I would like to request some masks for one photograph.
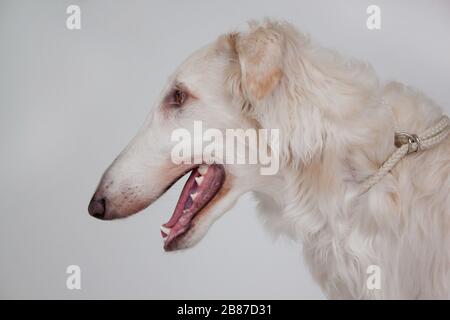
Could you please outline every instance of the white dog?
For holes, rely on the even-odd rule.
[[[377,171],[396,149],[394,138],[396,132],[419,133],[436,124],[442,115],[441,109],[421,93],[398,83],[380,84],[373,70],[368,64],[344,58],[335,52],[317,46],[287,23],[266,21],[252,24],[247,32],[224,35],[212,44],[196,52],[181,65],[170,79],[161,99],[137,135],[104,174],[89,206],[89,214],[105,220],[126,217],[147,207],[184,174],[191,172],[172,217],[162,228],[166,251],[191,247],[203,237],[213,222],[230,209],[241,195],[253,191],[260,202],[260,208],[272,230],[286,234],[303,242],[305,257],[315,278],[330,298],[399,298],[403,299],[450,298],[450,138],[431,148],[408,154],[379,181],[362,194],[358,192],[363,182]],[[260,165],[209,164],[174,164],[170,156],[175,143],[171,138],[172,131],[181,127],[192,130],[194,120],[201,120],[207,128],[278,128],[280,132],[279,151],[281,168],[276,175],[260,175]],[[367,285],[369,267],[374,265],[380,273],[380,285],[374,289]]]

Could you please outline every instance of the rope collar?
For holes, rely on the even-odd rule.
[[[397,149],[383,164],[376,173],[368,178],[362,183],[360,195],[366,193],[370,188],[381,180],[386,174],[390,172],[397,163],[404,157],[409,154],[423,151],[431,148],[446,139],[450,131],[450,119],[444,114],[437,123],[420,134],[413,134],[402,132],[395,133],[395,145]]]

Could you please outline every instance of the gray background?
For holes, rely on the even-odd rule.
[[[170,215],[182,185],[181,181],[148,210],[127,220],[103,222],[88,217],[87,205],[102,172],[135,133],[158,96],[168,76],[189,53],[215,39],[219,34],[244,26],[245,20],[267,16],[287,19],[324,45],[371,62],[382,79],[397,79],[421,89],[443,106],[450,106],[450,1],[164,1],[1,1],[0,8],[0,298],[324,298],[319,288],[312,280],[301,258],[301,247],[284,239],[272,241],[257,218],[251,198],[246,196],[213,227],[205,239],[193,250],[169,254],[163,252],[159,227]],[[369,4],[379,4],[382,11],[382,30],[370,32],[366,27],[366,9]],[[82,30],[67,31],[65,9],[70,4],[79,4],[82,11]],[[67,291],[65,268],[75,263],[82,268],[82,290]]]

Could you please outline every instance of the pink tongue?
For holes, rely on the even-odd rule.
[[[190,204],[192,203],[190,196],[191,193],[195,192],[194,189],[196,189],[197,185],[194,178],[201,176],[197,169],[194,169],[191,174],[186,183],[181,193],[175,209],[169,221],[163,225],[164,227],[171,228],[173,227],[183,214],[183,210]]]

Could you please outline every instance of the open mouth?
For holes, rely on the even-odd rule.
[[[164,239],[164,250],[170,250],[173,243],[189,230],[192,225],[192,221],[197,214],[215,197],[222,187],[225,180],[225,171],[223,166],[217,164],[209,165],[203,164],[191,170],[191,173],[179,197],[177,204],[170,220],[161,226],[161,233]]]

